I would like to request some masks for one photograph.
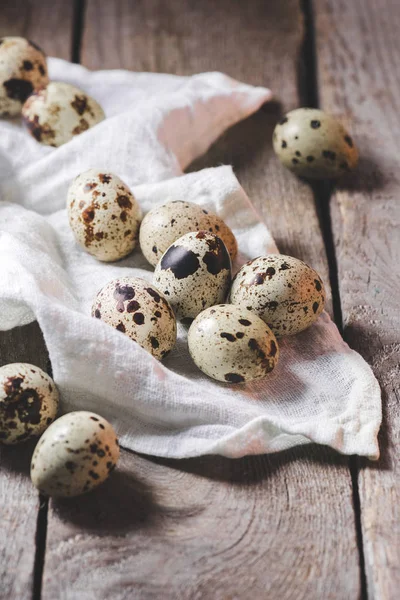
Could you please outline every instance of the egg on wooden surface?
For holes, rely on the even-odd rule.
[[[55,421],[42,436],[35,449],[31,464],[31,480],[35,487],[42,493],[49,496],[62,497],[69,497],[87,493],[105,481],[118,462],[119,454],[119,446],[115,431],[109,422],[95,413],[84,411],[77,411],[66,414]]]
[[[213,234],[203,231],[187,233],[174,242],[163,255],[155,269],[153,281],[157,288],[166,296],[178,319],[194,318],[207,307],[224,302],[230,287],[231,277],[231,263],[229,254],[223,241]]]
[[[36,366],[26,363],[13,363],[5,365],[0,368],[0,442],[7,444],[16,444],[41,434],[55,418],[58,410],[59,396],[55,383],[46,373]]]
[[[245,264],[236,275],[232,283],[230,295],[230,301],[234,304],[251,310],[265,321],[276,336],[293,335],[306,329],[318,318],[324,307],[326,295],[323,283],[317,272],[302,261],[293,257],[279,254],[272,254],[259,257]]]
[[[318,109],[306,108],[299,108],[286,114],[276,126],[273,135],[273,144],[274,150],[281,162],[289,169],[299,176],[312,179],[331,179],[338,178],[356,167],[358,160],[358,151],[352,138],[344,127],[332,116]]]
[[[141,224],[139,237],[141,250],[149,263],[155,266],[165,252],[177,239],[190,232],[203,230],[216,235],[222,239],[233,261],[237,253],[237,244],[235,236],[221,218],[196,204],[182,201],[172,201],[160,206],[156,207],[146,214]]]
[[[207,375],[219,381],[227,383],[240,383],[262,378],[272,371],[276,365],[279,357],[279,348],[274,335],[267,325],[256,315],[241,307],[228,304],[221,304],[207,309],[200,313],[193,322],[189,329],[188,338],[189,351],[196,365]]]
[[[24,38],[11,36],[0,38],[0,116],[5,117],[12,117],[20,114],[23,104],[30,95],[36,90],[48,84],[48,77],[46,57],[43,51],[34,43]]]
[[[23,124],[31,135],[40,143],[55,147],[59,147],[102,121],[105,117],[103,110],[96,100],[92,98],[80,89],[70,84],[62,82],[51,82],[44,88],[38,90],[28,97],[22,108]]]
[[[77,241],[85,250],[99,260],[108,262],[118,260],[129,254],[136,246],[142,213],[139,205],[128,186],[115,174],[100,169],[89,169],[75,178],[69,189],[67,199],[67,207],[70,225]]]
[[[110,281],[97,295],[92,306],[92,316],[101,320],[128,336],[158,359],[163,359],[175,345],[176,339],[176,319],[171,307],[165,297],[152,285],[143,279],[134,277],[125,277]]]

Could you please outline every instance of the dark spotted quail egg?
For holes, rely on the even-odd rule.
[[[152,285],[143,279],[134,277],[124,277],[110,282],[99,292],[93,304],[92,311],[92,316],[105,322],[128,336],[158,359],[164,358],[176,343],[176,321],[173,311],[165,297]]]
[[[140,230],[140,247],[145,257],[153,267],[157,264],[164,252],[178,239],[187,233],[202,230],[213,233],[222,239],[233,261],[237,253],[237,243],[235,237],[230,229],[221,218],[192,203],[181,201],[173,201],[152,209],[144,218]]]
[[[34,43],[26,39],[19,37],[4,37],[0,39],[0,116],[6,117],[11,116],[15,116],[21,113],[22,105],[25,101],[33,92],[39,88],[47,85],[48,81],[46,58],[42,50]]]
[[[67,205],[70,225],[79,244],[88,252],[101,261],[115,261],[121,259],[132,251],[137,243],[141,214],[141,209],[127,185],[117,176],[109,172],[101,171],[97,169],[90,169],[77,177],[72,183],[69,189],[67,199]]]
[[[104,120],[105,116],[102,108],[96,101],[81,90],[67,83],[57,82],[51,82],[48,86],[33,93],[26,101],[22,108],[23,123],[31,135],[39,142],[43,144],[58,147],[66,143],[78,135]]]
[[[84,411],[79,411],[67,414],[56,420],[46,431],[38,442],[33,455],[31,465],[31,478],[34,485],[40,492],[48,496],[63,497],[76,496],[90,491],[105,481],[116,465],[119,457],[119,446],[115,431],[109,422],[97,414]]]
[[[163,255],[156,267],[153,280],[155,285],[168,299],[178,318],[195,318],[201,311],[210,306],[224,302],[230,287],[231,277],[231,264],[230,257],[225,245],[221,239],[213,234],[201,231],[186,234],[173,243]]]
[[[235,383],[245,382],[265,377],[276,366],[279,356],[278,345],[274,335],[267,325],[255,314],[241,307],[227,304],[221,304],[207,309],[200,313],[190,327],[188,337],[189,351],[196,365],[207,375],[222,382]]]
[[[325,292],[323,283],[317,272],[302,261],[290,256],[272,254],[267,256],[257,258],[244,265],[239,271],[233,281],[230,294],[230,300],[233,304],[247,308],[263,319],[277,336],[292,335],[300,332],[309,327],[317,318],[323,310],[325,301]]]
[[[276,126],[273,135],[273,144],[274,150],[282,163],[297,175],[307,178],[317,179],[332,178],[337,178],[356,167],[358,160],[358,152],[353,140],[344,127],[333,117],[318,109],[300,108],[288,113]]]
[[[40,436],[54,419],[57,413],[59,397],[58,392],[53,380],[39,368],[33,365],[24,363],[14,363],[0,367],[0,442],[7,444],[15,444],[36,436]]]

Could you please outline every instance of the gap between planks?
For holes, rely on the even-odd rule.
[[[338,268],[330,208],[331,198],[335,188],[330,182],[315,182],[312,186],[317,212],[325,247],[328,262],[329,274],[332,295],[333,319],[343,337],[343,320],[338,275]],[[304,37],[301,61],[299,68],[299,93],[304,106],[315,108],[320,108],[317,68],[315,25],[313,6],[313,0],[301,0],[301,7],[304,18]],[[361,516],[361,508],[359,486],[359,462],[356,456],[350,456],[349,461],[349,468],[351,477],[353,498],[353,505],[355,516],[356,537],[360,564],[360,600],[367,600],[368,595]]]
[[[328,182],[317,182],[312,184],[316,208],[327,255],[332,296],[332,304],[334,321],[343,337],[343,321],[342,308],[340,296],[338,268],[330,207],[334,186]],[[304,38],[301,63],[299,67],[299,89],[300,97],[304,105],[313,108],[320,108],[318,84],[315,32],[315,24],[313,8],[313,0],[300,0],[304,18]],[[353,496],[353,504],[355,520],[357,544],[360,562],[360,600],[367,600],[368,596],[363,537],[361,519],[360,491],[358,485],[359,469],[359,462],[356,456],[350,456],[349,463]]]

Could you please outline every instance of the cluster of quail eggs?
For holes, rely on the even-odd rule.
[[[49,82],[46,57],[41,48],[31,41],[21,37],[2,37],[0,41],[0,116],[4,118],[22,116],[22,121],[27,131],[40,143],[54,147],[58,147],[97,124],[105,118],[103,110],[97,102],[80,89],[70,84],[62,82]]]
[[[69,222],[77,243],[99,261],[112,262],[124,258],[138,246],[154,270],[153,282],[128,275],[108,282],[93,299],[92,315],[130,338],[159,360],[163,360],[176,344],[177,320],[190,324],[188,332],[188,350],[195,364],[209,377],[227,384],[240,384],[265,377],[274,369],[279,358],[278,338],[300,333],[314,323],[324,308],[325,292],[322,280],[314,269],[294,257],[276,254],[257,257],[247,263],[232,277],[232,263],[238,251],[235,236],[222,219],[198,205],[181,200],[170,201],[149,211],[143,218],[140,206],[126,183],[116,174],[94,168],[77,176],[70,186],[67,199]],[[84,411],[71,412],[57,419],[59,396],[55,382],[38,367],[23,362],[0,367],[0,444],[13,445],[40,436],[32,457],[31,480],[40,492],[49,496],[69,497],[88,492],[106,480],[119,459],[119,443],[112,425],[95,413]],[[37,141],[52,146],[60,146],[105,119],[103,111],[96,101],[74,86],[60,82],[49,82],[45,55],[37,45],[21,37],[0,38],[0,117],[14,117],[21,114],[26,128]],[[358,158],[357,149],[350,135],[338,121],[320,110],[303,108],[291,111],[277,124],[273,136],[273,147],[281,162],[297,175],[310,179],[337,178],[355,168]]]
[[[56,386],[51,377],[35,365],[24,363],[11,363],[0,368],[0,444],[15,445],[41,436],[34,451],[31,463],[31,479],[34,485],[41,493],[49,496],[64,497],[76,496],[90,491],[105,481],[116,465],[119,457],[119,447],[118,440],[112,425],[100,416],[94,413],[83,411],[72,412],[56,419],[59,405],[59,394]]]
[[[126,276],[110,281],[97,293],[92,305],[92,316],[128,336],[159,360],[163,360],[176,344],[177,320],[190,325],[188,336],[189,353],[196,365],[207,375],[219,381],[232,384],[246,382],[264,377],[274,369],[279,357],[278,337],[299,333],[311,325],[324,309],[325,292],[321,277],[310,267],[294,257],[273,254],[259,257],[245,264],[232,280],[232,262],[237,253],[237,243],[234,234],[222,219],[198,205],[180,200],[168,202],[149,211],[143,218],[140,206],[128,186],[114,173],[91,169],[75,177],[66,196],[69,221],[77,242],[89,253],[101,261],[114,261],[125,257],[139,244],[142,253],[154,269],[152,283],[134,276]]]

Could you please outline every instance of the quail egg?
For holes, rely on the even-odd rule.
[[[160,206],[156,207],[146,214],[141,225],[139,237],[141,250],[149,263],[155,266],[169,246],[186,233],[203,230],[219,236],[223,241],[233,261],[237,253],[237,242],[232,232],[222,219],[195,204],[182,201],[173,201]]]
[[[338,178],[356,167],[358,160],[358,151],[352,138],[343,126],[332,116],[318,109],[300,108],[290,112],[276,125],[273,136],[273,144],[274,150],[282,163],[297,175],[310,179]]]
[[[317,272],[302,261],[290,256],[273,254],[266,256],[261,256],[247,263],[239,270],[232,283],[230,295],[230,302],[248,309],[255,313],[266,322],[276,336],[293,335],[306,329],[315,321],[323,310],[326,296],[323,283]]]
[[[137,243],[141,214],[141,209],[127,185],[117,176],[109,172],[96,169],[90,169],[77,177],[72,183],[68,192],[67,203],[69,222],[77,241],[86,251],[102,261],[116,261],[127,255],[133,250]]]
[[[54,381],[41,369],[33,365],[25,363],[11,363],[0,368],[0,442],[7,444],[15,444],[40,435],[49,425],[55,419],[58,407],[59,397]]]
[[[51,82],[48,86],[33,93],[26,101],[22,108],[23,123],[31,135],[39,142],[43,144],[58,147],[70,141],[73,137],[82,133],[105,119],[104,111],[98,103],[84,92],[76,87],[67,83],[59,82]]]
[[[48,84],[48,79],[46,57],[44,53],[36,44],[22,37],[4,37],[0,39],[0,116],[7,117],[15,116],[21,113],[22,105],[25,101],[35,90]]]
[[[188,338],[189,351],[196,365],[207,375],[219,381],[230,383],[241,383],[264,377],[273,370],[277,363],[279,356],[279,348],[274,335],[267,325],[256,315],[241,307],[228,304],[222,304],[208,308],[199,314],[193,322],[189,329]]]
[[[224,302],[230,287],[231,277],[231,263],[229,254],[222,240],[213,234],[201,231],[186,234],[173,243],[163,255],[156,267],[153,280],[155,285],[168,299],[178,318],[195,318],[201,311],[210,306]]]
[[[49,496],[62,497],[76,496],[90,491],[105,481],[118,462],[119,454],[119,446],[115,431],[109,422],[95,413],[83,411],[79,411],[66,414],[55,421],[42,436],[35,449],[31,464],[31,480],[35,487],[42,493]]]
[[[163,359],[175,345],[176,339],[176,321],[173,311],[165,297],[152,285],[143,279],[134,277],[125,277],[110,281],[98,294],[93,304],[92,311],[92,316],[102,320],[132,339],[158,359]]]

